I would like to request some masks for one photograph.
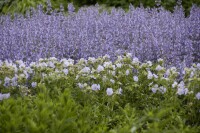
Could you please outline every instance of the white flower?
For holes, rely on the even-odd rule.
[[[58,59],[55,57],[50,57],[49,60],[56,61]]]
[[[117,69],[116,68],[115,65],[112,65],[113,70]]]
[[[160,71],[163,70],[163,66],[162,68],[159,64],[156,68],[156,71]]]
[[[94,63],[96,62],[96,59],[93,57],[90,57],[89,56],[88,61],[92,61],[90,62]]]
[[[127,53],[126,56],[130,58],[132,57],[132,53]]]
[[[138,64],[139,63],[139,59],[136,57],[134,57],[132,63],[133,64]]]
[[[194,76],[194,72],[192,71],[190,74],[190,78],[192,78]]]
[[[133,80],[136,82],[138,82],[138,77],[137,76],[133,76]]]
[[[116,64],[117,68],[121,68],[122,66],[122,64],[120,63],[118,63]]]
[[[97,67],[97,71],[98,73],[104,70],[104,67],[100,65]]]
[[[37,85],[37,82],[32,82],[31,85],[34,89]]]
[[[10,93],[8,93],[4,94],[0,93],[0,100],[7,99],[10,97]]]
[[[119,88],[116,93],[117,94],[122,94],[122,91],[124,91],[120,88]]]
[[[152,62],[151,61],[147,61],[147,65],[151,67],[152,66]]]
[[[126,74],[127,76],[131,73],[130,72],[129,70],[126,70]]]
[[[80,89],[84,88],[84,84],[80,83],[78,83],[78,85]]]
[[[186,95],[188,93],[188,89],[186,88],[178,88],[177,94],[180,95]]]
[[[105,76],[104,75],[102,79],[103,81],[104,82],[105,82],[109,79]]]
[[[106,68],[108,68],[111,64],[112,66],[112,62],[104,62],[103,66]]]
[[[196,95],[196,97],[199,101],[200,99],[200,93],[199,91]]]
[[[107,54],[106,53],[103,57],[103,59],[109,58],[108,59],[111,57]]]
[[[90,68],[89,67],[85,67],[80,71],[83,73],[90,73]]]
[[[159,88],[159,90],[163,95],[166,91],[166,88],[162,86]]]
[[[153,93],[157,93],[155,92],[159,89],[155,88],[153,88],[151,89]]]
[[[148,77],[148,79],[152,79],[153,77],[153,75],[151,71],[148,71],[147,79]]]
[[[69,71],[67,70],[69,69],[63,69],[64,74],[67,75]]]
[[[110,73],[114,76],[117,74],[115,73],[117,72],[113,71]]]
[[[159,58],[158,61],[160,63],[164,62],[163,61],[163,59]]]
[[[155,74],[153,74],[153,77],[157,79],[159,77]]]
[[[4,81],[4,85],[5,87],[9,86],[11,79],[7,77],[5,77]]]
[[[53,62],[51,60],[49,63],[48,61],[48,66],[52,68],[55,68],[55,66]]]
[[[172,88],[175,88],[178,84],[176,81],[172,84]]]
[[[115,80],[111,79],[110,78],[110,82],[114,84],[115,82]]]
[[[107,88],[106,92],[108,96],[111,96],[113,93],[113,89],[111,88]]]
[[[184,89],[185,86],[183,81],[182,81],[178,84],[178,88]]]
[[[94,84],[91,86],[92,90],[96,90],[94,91],[99,90],[100,90],[100,85],[98,84]]]
[[[167,75],[165,76],[168,76],[170,75],[170,70],[168,68],[165,74]]]

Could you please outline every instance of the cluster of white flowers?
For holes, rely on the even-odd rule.
[[[104,67],[102,65],[98,65],[97,70],[98,74],[99,73],[102,71],[104,71]]]
[[[188,88],[185,88],[185,84],[182,80],[178,85],[178,87],[177,94],[180,95],[186,95],[188,92]]]
[[[126,74],[127,76],[131,73],[130,72],[129,70],[126,70]]]
[[[78,83],[79,88],[82,89],[86,87],[87,85],[87,83],[82,84],[84,83]]]
[[[147,79],[148,77],[148,79],[152,79],[153,77],[153,75],[151,71],[148,71]]]
[[[159,87],[156,83],[151,89],[153,93],[156,93],[158,91],[162,93],[163,95],[167,90],[165,87],[161,86]]]
[[[90,73],[90,68],[89,67],[85,67],[80,71],[83,73]]]
[[[164,69],[164,68],[159,65],[156,67],[156,71],[160,71]]]
[[[122,66],[122,64],[120,63],[118,63],[116,64],[117,68],[121,68]]]
[[[136,57],[134,57],[132,61],[132,64],[136,64],[136,66],[139,62],[139,59]]]

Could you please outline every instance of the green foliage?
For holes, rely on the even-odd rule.
[[[176,80],[178,73],[175,68],[163,68],[163,59],[155,63],[148,62],[144,63],[139,62],[134,57],[133,61],[129,54],[118,58],[114,63],[110,62],[107,56],[96,59],[91,58],[87,60],[81,59],[78,63],[74,64],[69,60],[58,61],[56,58],[47,59],[43,59],[38,62],[27,67],[21,67],[17,66],[17,72],[15,65],[3,63],[0,67],[0,79],[2,82],[0,85],[0,93],[11,93],[10,97],[0,101],[0,131],[4,133],[9,132],[42,132],[62,133],[66,132],[75,133],[91,133],[95,132],[100,133],[132,133],[136,132],[149,133],[172,132],[195,133],[200,130],[200,117],[199,113],[200,101],[194,96],[199,92],[200,64],[191,66],[193,68],[185,68],[185,74],[183,78],[185,85],[190,91],[184,95],[178,95],[177,92],[181,83],[174,88],[172,85]],[[12,78],[14,75],[18,77],[18,86],[5,86],[3,80],[6,77]],[[156,85],[168,88],[165,92],[158,90],[154,94],[151,89]],[[27,80],[23,75],[24,71],[30,71],[32,68],[32,78]],[[100,84],[100,90],[92,90],[91,84]],[[106,90],[109,86],[114,91],[112,95],[108,95]],[[101,72],[96,71],[99,65],[105,66]],[[46,64],[53,63],[56,67],[44,67]],[[91,72],[83,71],[85,67],[91,68]],[[38,83],[35,87],[30,85],[33,81]],[[121,94],[116,91],[121,87],[123,89]],[[151,78],[148,71],[150,71],[155,75]],[[83,88],[77,85],[79,83],[85,84]],[[61,71],[67,69],[69,70],[67,74]],[[109,79],[115,80],[115,82],[110,83]],[[132,78],[137,75],[138,80]],[[167,71],[168,77],[164,77]],[[130,72],[127,75],[127,69]]]

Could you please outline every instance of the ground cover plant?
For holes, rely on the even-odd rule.
[[[130,53],[124,56],[119,56],[115,62],[111,62],[108,55],[97,58],[81,59],[76,63],[71,59],[62,59],[50,58],[42,59],[27,66],[23,61],[19,60],[15,62],[11,62],[7,61],[1,62],[0,68],[1,72],[0,99],[0,131],[4,132],[86,132],[153,132],[198,132],[200,129],[200,81],[200,64],[194,64],[189,68],[185,68],[185,73],[181,81],[178,80],[179,73],[176,67],[166,68],[163,65],[163,60],[159,59],[156,64],[149,61],[142,63],[136,57],[132,57]]]
[[[96,132],[125,133],[144,132],[151,133],[170,132],[197,133],[200,129],[200,50],[199,46],[200,42],[200,8],[194,5],[193,6],[189,17],[184,17],[184,13],[181,6],[177,6],[172,14],[161,7],[152,9],[136,8],[130,5],[130,11],[126,12],[124,10],[113,8],[110,12],[97,5],[92,7],[82,8],[76,13],[72,4],[68,4],[68,13],[64,12],[62,5],[60,11],[52,10],[49,2],[45,11],[40,4],[37,10],[33,9],[27,12],[25,17],[21,14],[17,14],[13,17],[8,15],[0,16],[0,128],[0,132],[58,132],[91,133]]]

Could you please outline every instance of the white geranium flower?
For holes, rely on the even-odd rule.
[[[160,71],[163,70],[163,66],[162,68],[159,64],[156,68],[156,71]]]
[[[157,79],[159,77],[155,74],[153,74],[153,77]]]
[[[177,94],[180,95],[186,95],[188,93],[188,89],[186,88],[178,88]]]
[[[37,82],[32,82],[31,85],[34,89],[37,85]]]
[[[115,82],[115,80],[111,79],[110,78],[110,82],[114,84]]]
[[[183,81],[182,81],[178,84],[178,88],[184,89],[185,85]]]
[[[120,63],[118,63],[116,64],[117,68],[121,68],[122,66],[122,64]]]
[[[152,62],[151,61],[147,61],[147,64],[150,68],[152,66]]]
[[[47,63],[49,67],[54,68],[55,68],[55,66],[53,62],[51,61]]]
[[[111,64],[112,66],[112,62],[104,62],[103,66],[106,68],[108,68]]]
[[[163,61],[163,59],[159,58],[158,61],[160,63],[164,62]]]
[[[136,57],[134,57],[132,63],[133,64],[138,64],[139,63],[139,59]]]
[[[7,99],[10,97],[10,93],[8,93],[4,94],[0,93],[0,100]]]
[[[90,68],[89,67],[85,67],[80,71],[83,73],[90,73]]]
[[[100,90],[100,85],[98,84],[94,84],[91,86],[92,90],[97,91],[95,90]]]
[[[147,79],[148,77],[148,79],[152,79],[153,77],[153,75],[151,71],[148,71]]]
[[[166,91],[166,88],[162,86],[159,88],[159,90],[163,95]]]
[[[113,71],[110,73],[114,76],[117,74],[115,73],[117,72]]]
[[[176,81],[172,84],[172,88],[175,88],[178,84]]]
[[[196,95],[196,97],[199,101],[200,99],[200,93],[199,91]]]
[[[5,77],[4,82],[4,86],[6,87],[10,85],[10,83],[11,79],[9,77]]]
[[[102,71],[104,71],[104,67],[100,65],[98,65],[97,70],[98,73]]]
[[[122,94],[122,90],[123,91],[121,87],[117,90],[116,94]]]
[[[159,89],[157,88],[153,88],[151,89],[153,93],[157,93],[155,92]]]
[[[111,88],[107,88],[106,92],[108,96],[111,96],[113,93],[113,89]]]
[[[125,55],[129,58],[133,57],[132,56],[132,53],[128,53]]]
[[[96,59],[93,57],[90,57],[89,56],[88,61],[92,61],[90,62],[94,63],[96,62]]]
[[[84,88],[84,84],[80,83],[78,83],[79,88],[82,89]]]
[[[69,69],[63,69],[64,74],[67,75],[69,71],[67,70]]]
[[[110,59],[110,56],[107,54],[106,53],[103,57],[103,59],[107,59],[106,58]]]
[[[126,74],[127,76],[131,73],[130,72],[129,70],[126,70]]]
[[[138,82],[138,80],[139,80],[137,76],[133,76],[133,80],[136,82]]]

